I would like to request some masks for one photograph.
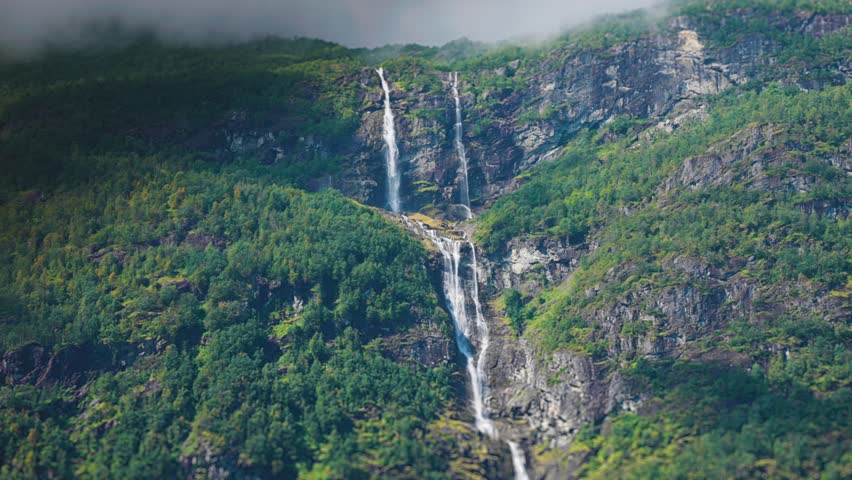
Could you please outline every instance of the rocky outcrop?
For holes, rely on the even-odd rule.
[[[399,87],[401,79],[398,71],[391,68],[386,71],[389,84],[392,108],[395,114],[402,180],[403,208],[408,211],[415,211],[427,204],[444,204],[456,202],[447,186],[454,184],[459,171],[451,141],[453,106],[449,88],[436,92],[428,86],[437,82],[442,85],[449,81],[446,75],[415,69],[408,74],[413,76],[406,88]],[[378,205],[384,205],[385,199],[384,141],[382,137],[383,101],[377,75],[368,71],[363,102],[365,107],[361,114],[362,122],[355,136],[357,153],[355,160],[355,171],[343,171],[341,178],[352,179],[352,173],[360,171],[378,172],[375,184],[376,189],[366,200]]]
[[[421,323],[406,331],[382,337],[381,342],[382,348],[389,357],[399,362],[421,365],[430,368],[451,365],[457,356],[456,349],[450,334],[436,325]]]
[[[507,246],[507,255],[499,260],[484,260],[485,273],[490,289],[484,290],[490,295],[496,295],[508,288],[513,288],[528,294],[537,294],[549,286],[558,284],[565,280],[577,266],[581,256],[589,253],[597,247],[595,242],[573,245],[566,239],[542,238],[521,238],[511,240]]]
[[[640,118],[660,117],[668,113],[679,102],[703,95],[716,93],[743,80],[736,67],[706,59],[705,48],[695,30],[673,29],[669,32],[655,35],[600,51],[555,51],[542,65],[543,74],[534,76],[529,88],[538,95],[537,109],[543,113],[549,108],[556,113],[553,121],[559,123],[557,137],[547,139],[557,143],[584,126],[599,124],[618,115],[629,115]]]
[[[705,59],[704,46],[695,30],[674,30],[604,50],[575,52],[567,48],[553,51],[544,62],[522,67],[518,62],[468,78],[461,76],[462,106],[467,126],[465,138],[470,158],[469,176],[474,207],[487,205],[506,192],[517,187],[516,175],[540,162],[554,157],[565,140],[580,129],[599,125],[620,115],[640,117],[662,117],[683,101],[718,92],[743,79],[729,71],[730,67]],[[398,121],[397,130],[402,154],[404,203],[407,211],[456,203],[459,166],[452,144],[452,107],[448,76],[440,74],[442,90],[438,92],[425,89],[402,91],[392,85],[391,94]],[[377,91],[364,98],[370,109],[364,112],[357,138],[366,150],[373,152],[373,163],[381,159],[381,100]],[[524,89],[492,89],[482,85],[501,76],[524,83]],[[361,164],[367,157],[359,154],[355,171],[376,171]],[[424,119],[422,112],[434,112]],[[350,171],[342,177],[352,178]],[[425,77],[434,73],[421,72]],[[394,78],[392,69],[387,76]]]
[[[111,346],[102,344],[77,346],[73,344],[52,350],[37,343],[30,343],[6,352],[0,361],[0,377],[6,385],[15,385],[28,384],[40,387],[52,386],[81,387],[92,375],[102,371],[122,369],[130,365],[141,357],[161,352],[165,343],[154,341],[130,345]]]
[[[821,37],[838,30],[852,25],[852,16],[839,14],[814,14],[808,15],[801,11],[799,18],[807,20],[802,29],[804,33],[810,34],[817,37]]]
[[[0,378],[3,378],[6,385],[29,384],[34,384],[41,375],[50,357],[49,354],[43,346],[35,343],[31,343],[5,353],[0,362]]]
[[[490,407],[494,417],[499,419],[501,432],[506,436],[518,439],[526,451],[532,478],[564,478],[571,472],[568,449],[573,438],[582,426],[599,420],[616,408],[634,410],[642,398],[632,392],[628,382],[617,372],[587,356],[567,350],[550,353],[541,350],[525,338],[516,340],[505,325],[492,323],[493,354],[488,363],[489,369]]]
[[[621,115],[663,122],[658,128],[670,131],[686,121],[702,120],[701,98],[762,75],[761,67],[774,63],[772,53],[782,47],[760,32],[745,34],[732,46],[707,45],[702,32],[716,27],[688,17],[674,17],[665,28],[638,39],[599,50],[579,50],[571,44],[551,51],[542,61],[528,64],[510,60],[505,66],[462,75],[460,88],[474,210],[488,205],[521,183],[515,176],[534,165],[555,158],[564,142],[580,129],[596,127]],[[404,175],[403,190],[405,211],[415,211],[427,206],[435,216],[447,211],[447,206],[458,202],[459,162],[452,147],[453,106],[447,74],[418,69],[413,76],[433,79],[406,90],[394,84],[395,71],[389,71]],[[365,187],[356,198],[381,205],[384,196],[381,127],[381,98],[378,84],[367,71],[361,124],[352,150],[358,152],[351,167],[340,176]],[[827,19],[818,16],[801,19],[777,18],[777,29],[822,34],[841,27],[848,17]],[[367,179],[353,180],[367,171],[377,175]],[[506,84],[502,89],[491,85]],[[371,187],[372,194],[363,195]]]
[[[681,283],[659,287],[644,285],[631,289],[616,301],[582,311],[581,316],[597,328],[592,338],[606,341],[605,351],[598,357],[570,349],[547,351],[535,339],[538,334],[518,336],[501,320],[498,312],[489,312],[492,346],[488,366],[490,409],[505,436],[521,440],[532,465],[533,478],[555,479],[568,478],[584,459],[569,449],[573,438],[584,425],[602,422],[614,411],[636,411],[646,398],[643,390],[619,373],[621,359],[643,358],[655,360],[677,358],[719,363],[730,367],[749,368],[755,361],[749,356],[707,344],[699,347],[699,341],[714,338],[735,320],[760,321],[768,305],[772,305],[773,315],[822,312],[825,317],[841,321],[849,312],[840,299],[827,296],[815,286],[798,282],[783,282],[766,289],[745,275],[716,267],[699,258],[680,256],[666,261],[662,269],[685,278]],[[783,343],[774,346],[771,342],[763,346],[770,351],[786,351]],[[628,266],[612,272],[613,276],[631,275]]]
[[[668,196],[676,193],[678,188],[684,187],[693,190],[734,186],[738,185],[764,192],[787,192],[793,194],[803,194],[813,191],[816,187],[827,184],[827,179],[813,172],[812,165],[822,164],[827,168],[833,168],[848,176],[852,175],[852,150],[849,144],[840,152],[827,154],[816,152],[792,140],[779,128],[773,125],[750,126],[710,149],[703,155],[686,159],[683,164],[661,187],[658,192],[663,206],[669,202]],[[801,205],[802,211],[838,218],[847,218],[850,210],[849,202],[842,199],[810,199]]]
[[[783,153],[771,148],[779,132],[771,126],[749,128],[736,134],[723,144],[713,147],[704,155],[686,159],[679,171],[666,182],[665,191],[670,192],[682,186],[695,190],[713,187],[726,186],[745,180],[762,184],[764,179],[763,174],[771,164],[779,165],[783,158]]]

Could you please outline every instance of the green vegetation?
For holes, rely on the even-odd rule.
[[[573,105],[566,101],[541,108],[540,97],[523,96],[534,74],[549,73],[581,49],[605,56],[609,48],[668,29],[670,17],[615,15],[541,45],[490,47],[461,39],[441,48],[407,45],[355,51],[321,41],[269,39],[230,47],[167,47],[149,38],[131,38],[121,49],[50,53],[44,60],[0,66],[0,352],[13,361],[40,363],[45,376],[15,383],[12,369],[0,388],[0,478],[172,478],[220,470],[241,478],[477,478],[493,459],[455,410],[460,392],[450,367],[399,361],[414,326],[449,334],[451,327],[426,266],[435,264],[427,245],[409,237],[375,211],[330,190],[306,193],[350,161],[351,141],[365,112],[376,113],[363,81],[381,63],[402,98],[447,93],[441,74],[461,71],[466,131],[482,145],[528,122],[555,123]],[[512,240],[558,239],[575,247],[580,261],[561,285],[539,264],[519,284],[490,300],[515,334],[524,336],[543,357],[558,349],[589,358],[609,378],[625,378],[642,396],[638,409],[616,409],[603,421],[584,426],[569,451],[545,454],[581,460],[576,474],[590,478],[849,478],[852,474],[852,330],[848,318],[852,281],[851,180],[847,173],[852,123],[852,88],[841,73],[852,48],[848,27],[818,38],[788,29],[784,20],[816,13],[852,14],[848,0],[678,1],[673,13],[691,16],[707,48],[736,47],[744,34],[754,34],[777,54],[772,62],[754,65],[758,80],[696,103],[696,116],[670,133],[652,127],[656,120],[625,115],[570,136],[556,160],[519,174],[518,188],[477,219],[475,240],[487,256],[501,258]],[[417,140],[451,132],[451,111],[398,100],[399,119],[421,120]],[[281,146],[271,158],[229,147],[232,131],[257,132]],[[663,302],[680,291],[696,319],[680,326]],[[436,198],[446,184],[434,179],[414,182],[413,193]],[[411,217],[445,231],[448,227],[434,206]],[[677,343],[678,360],[648,360],[639,349],[661,350]],[[563,367],[545,379],[557,386],[566,373]]]
[[[797,15],[826,14],[847,15],[852,14],[852,4],[842,0],[787,0],[783,1],[767,0],[752,1],[740,0],[726,0],[707,4],[701,1],[687,1],[680,12],[701,22],[704,26],[702,32],[710,46],[729,47],[737,44],[738,40],[747,34],[756,34],[763,40],[772,43],[779,51],[778,64],[767,70],[771,77],[783,77],[785,71],[803,71],[802,80],[815,79],[829,75],[830,66],[845,61],[852,43],[849,27],[839,29],[822,38],[801,34],[783,26],[784,19],[793,18]],[[739,15],[721,15],[720,12],[747,11],[755,13],[746,17]]]
[[[716,99],[707,121],[693,125],[678,134],[656,140],[645,148],[627,149],[632,139],[600,145],[594,132],[584,131],[566,147],[561,160],[542,167],[522,189],[499,200],[482,219],[478,234],[479,241],[488,252],[498,252],[509,238],[525,235],[567,236],[580,244],[588,233],[625,209],[645,205],[649,197],[662,180],[687,157],[699,155],[713,144],[752,124],[808,125],[812,127],[801,131],[803,148],[822,149],[819,153],[827,155],[838,150],[839,144],[847,138],[850,95],[850,87],[836,87],[820,93],[802,94],[778,88],[770,88],[761,92],[749,91],[739,94],[732,92]],[[823,167],[830,180],[837,172],[829,167]]]
[[[141,358],[128,369],[103,372],[81,397],[70,397],[62,388],[1,387],[2,475],[7,478],[80,475],[84,477],[147,478],[177,475],[184,457],[202,459],[209,451],[221,461],[264,475],[314,474],[347,479],[366,474],[375,463],[400,475],[420,478],[446,471],[446,463],[420,441],[428,424],[449,399],[449,371],[404,366],[388,360],[371,340],[379,331],[404,329],[414,321],[435,316],[437,301],[424,269],[424,248],[381,219],[380,215],[331,192],[312,195],[288,188],[236,166],[216,167],[189,159],[95,157],[85,160],[94,171],[108,171],[73,189],[49,191],[42,202],[22,195],[0,208],[4,326],[3,346],[7,349],[35,340],[58,351],[65,345],[107,345],[117,352],[125,346],[154,341],[163,354]],[[283,337],[271,337],[278,324],[291,324]]]
[[[629,139],[615,144],[598,145],[592,133],[582,135],[566,148],[563,159],[541,168],[522,189],[499,200],[491,211],[484,215],[477,235],[488,252],[497,252],[508,239],[521,235],[567,237],[571,243],[582,243],[595,231],[601,248],[585,257],[570,283],[545,293],[542,302],[533,302],[515,317],[532,318],[532,325],[543,330],[542,341],[553,348],[569,345],[587,349],[590,325],[576,319],[580,310],[605,305],[644,283],[659,287],[681,281],[673,271],[663,271],[661,263],[675,255],[700,257],[713,265],[724,267],[731,258],[753,258],[749,274],[765,285],[805,278],[832,290],[845,288],[849,276],[850,228],[847,220],[803,211],[802,205],[813,200],[838,200],[852,197],[852,187],[841,171],[821,159],[837,155],[848,136],[852,90],[846,85],[811,94],[771,88],[758,93],[729,94],[716,100],[707,120],[637,149],[628,147]],[[745,183],[693,191],[683,189],[660,196],[660,183],[680,166],[684,158],[700,154],[731,137],[740,130],[757,126],[776,131],[772,145],[796,144],[797,148],[773,175],[813,175],[816,185],[804,193],[790,193],[785,189],[762,192]],[[605,281],[610,268],[630,264],[632,274],[619,281]],[[583,293],[600,284],[604,288],[593,297]],[[769,249],[766,238],[778,239]]]
[[[75,171],[76,163],[67,160],[80,152],[119,155],[193,151],[198,143],[209,143],[220,134],[215,127],[233,118],[245,123],[243,130],[264,129],[291,140],[310,134],[332,143],[356,128],[357,86],[339,81],[359,68],[349,51],[337,45],[311,40],[267,40],[238,47],[208,48],[163,47],[152,41],[139,41],[119,50],[78,53],[58,53],[33,63],[0,65],[0,124],[7,124],[15,133],[0,144],[0,164],[6,174],[0,182],[3,193],[24,188],[42,188],[52,183],[59,171],[66,177],[87,177],[89,171]],[[294,180],[306,178],[315,171],[309,171]]]
[[[818,398],[789,378],[778,378],[773,364],[767,374],[756,364],[750,372],[701,363],[667,362],[652,364],[640,360],[627,373],[656,394],[647,407],[648,415],[622,413],[607,421],[607,425],[587,426],[571,447],[574,452],[592,455],[580,472],[580,478],[812,478],[841,479],[850,476],[850,445],[848,435],[852,422],[849,410],[849,390],[843,390],[831,396]]]

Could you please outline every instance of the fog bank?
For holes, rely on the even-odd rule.
[[[92,23],[115,21],[132,28],[151,30],[164,40],[197,43],[213,40],[238,41],[266,35],[317,37],[353,47],[372,47],[392,43],[415,43],[439,45],[460,37],[489,42],[521,36],[544,36],[586,21],[597,15],[653,6],[660,0],[598,0],[594,2],[574,0],[196,0],[0,0],[0,52],[21,56],[36,53],[48,43],[66,45],[84,42]]]

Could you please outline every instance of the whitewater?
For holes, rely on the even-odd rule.
[[[451,237],[418,221],[419,227],[442,254],[443,262],[442,287],[454,328],[456,343],[465,360],[465,366],[471,387],[471,403],[474,415],[475,426],[479,432],[493,439],[499,439],[499,434],[493,421],[489,418],[486,406],[486,388],[487,382],[485,364],[490,343],[489,327],[484,316],[479,298],[478,260],[474,244],[465,237],[459,238]],[[389,205],[394,212],[399,212],[400,207],[399,192],[399,176],[397,168],[398,153],[394,121],[389,92],[383,69],[377,69],[385,96],[384,137],[386,148]],[[454,142],[461,169],[461,203],[466,209],[468,220],[473,218],[470,201],[467,157],[463,142],[463,129],[461,104],[459,92],[459,76],[457,72],[451,75],[451,85],[455,106]],[[510,450],[516,480],[529,480],[524,453],[519,444],[513,441],[505,440]],[[465,250],[469,251],[469,263],[465,265]],[[403,214],[403,220],[411,226],[411,220]],[[469,272],[466,279],[465,270]]]

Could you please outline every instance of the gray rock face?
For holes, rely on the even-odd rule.
[[[680,186],[684,186],[692,190],[729,185],[746,175],[756,178],[765,170],[766,165],[757,159],[748,166],[748,171],[739,171],[733,168],[733,164],[741,159],[748,157],[762,147],[770,145],[776,133],[772,128],[762,127],[754,127],[738,133],[732,138],[730,143],[711,149],[707,154],[703,156],[686,159],[679,172],[666,183],[666,191],[671,191]]]
[[[534,478],[558,479],[571,477],[583,459],[568,450],[572,440],[582,426],[602,421],[614,410],[634,411],[641,408],[644,398],[642,391],[618,373],[613,364],[572,350],[544,351],[526,337],[517,337],[495,312],[489,312],[492,346],[488,367],[490,410],[504,436],[520,440],[528,452],[535,452],[530,461]],[[752,361],[749,356],[725,350],[705,349],[694,346],[696,340],[711,338],[714,332],[736,319],[752,319],[759,315],[758,302],[771,301],[780,312],[845,312],[841,304],[808,286],[793,282],[778,284],[769,292],[746,277],[711,266],[701,259],[682,256],[672,259],[663,265],[663,269],[680,273],[686,280],[680,284],[659,288],[644,286],[629,291],[617,302],[582,312],[582,316],[602,329],[595,335],[608,340],[605,358],[642,358],[653,359],[684,358],[725,363],[742,368],[750,367]],[[631,268],[627,267],[612,274],[629,276]],[[627,331],[627,325],[643,324],[644,328]],[[770,350],[783,349],[781,345],[766,345]],[[792,295],[803,290],[810,293],[803,295]]]
[[[500,68],[485,70],[469,79],[462,75],[460,87],[473,207],[478,211],[521,184],[515,176],[539,163],[555,157],[564,141],[581,129],[598,126],[622,115],[662,122],[658,129],[670,131],[687,121],[700,121],[703,117],[700,98],[760,76],[762,66],[773,64],[780,46],[760,32],[745,33],[734,46],[707,46],[702,31],[716,27],[685,17],[675,17],[662,31],[606,49],[578,51],[570,45],[550,52],[543,60],[527,65],[515,60]],[[453,147],[453,104],[448,74],[422,71],[416,75],[439,76],[441,89],[415,88],[404,92],[394,85],[394,71],[389,72],[404,177],[403,184],[404,209],[411,212],[430,205],[435,216],[452,210],[448,207],[460,200],[457,189],[460,164]],[[381,126],[381,90],[371,71],[365,71],[360,81],[366,90],[361,124],[352,147],[351,161],[334,185],[361,200],[381,205],[384,192]],[[769,19],[781,30],[822,36],[849,23],[850,16],[815,16],[789,19],[785,17]],[[521,80],[523,88],[493,88],[480,84],[483,79]]]
[[[739,184],[760,191],[774,191],[801,194],[812,190],[822,182],[819,177],[808,172],[805,167],[808,162],[822,163],[840,169],[848,176],[852,176],[852,150],[849,144],[841,153],[828,155],[803,150],[803,146],[792,144],[777,127],[769,125],[751,127],[739,132],[726,141],[712,148],[703,155],[686,159],[680,169],[666,181],[659,191],[663,205],[667,202],[666,195],[680,187],[684,187],[695,190]],[[818,199],[807,202],[802,207],[806,213],[817,213],[835,218],[847,218],[850,210],[849,202],[838,199],[822,200]]]
[[[411,363],[425,366],[429,368],[452,365],[457,356],[456,349],[451,336],[434,324],[421,323],[409,330],[398,334],[382,337],[382,348],[390,358],[403,363]]]
[[[710,61],[696,31],[674,27],[669,31],[600,51],[574,52],[567,48],[554,51],[542,62],[525,66],[514,60],[505,67],[481,72],[468,78],[460,76],[460,97],[465,127],[463,139],[468,150],[471,193],[475,211],[520,185],[514,176],[538,163],[555,157],[566,138],[585,127],[595,126],[619,116],[662,117],[684,101],[714,93],[745,79],[737,67]],[[415,211],[427,206],[438,207],[431,212],[452,216],[453,205],[459,203],[458,186],[461,166],[453,145],[454,105],[448,73],[417,70],[413,76],[432,79],[432,87],[410,85],[404,90],[394,82],[402,80],[392,68],[387,71],[399,145],[404,211]],[[385,180],[382,131],[382,98],[379,80],[371,69],[364,69],[353,80],[363,93],[360,125],[351,141],[339,148],[345,160],[343,171],[319,186],[333,186],[360,201],[382,206],[385,202]],[[253,149],[272,162],[295,147],[273,143],[269,132],[250,132],[243,135],[228,134],[230,153],[237,155]],[[524,89],[490,88],[477,82],[498,78],[524,78]],[[329,154],[326,147],[309,142],[321,157]]]
[[[49,355],[45,348],[39,344],[31,343],[5,353],[0,361],[0,377],[3,378],[6,385],[11,385],[33,383],[39,378],[49,360]]]
[[[572,245],[565,239],[534,238],[514,239],[508,245],[508,253],[501,261],[486,260],[484,264],[487,270],[489,289],[483,290],[492,295],[499,294],[503,289],[512,288],[532,294],[541,292],[545,287],[563,282],[576,267],[581,256],[595,249],[595,244]]]
[[[534,77],[531,88],[540,95],[539,111],[551,106],[559,113],[555,119],[562,125],[560,132],[562,136],[572,133],[585,125],[599,123],[618,115],[630,115],[641,118],[658,117],[668,113],[677,102],[707,94],[716,93],[740,80],[730,78],[729,70],[737,71],[739,67],[706,60],[705,49],[696,31],[683,29],[656,35],[613,47],[603,51],[585,51],[577,53],[555,52],[543,63],[544,74]]]
[[[453,190],[446,186],[454,185],[458,172],[458,163],[452,144],[452,128],[454,109],[447,75],[441,78],[446,87],[444,92],[437,93],[420,88],[403,91],[396,84],[395,72],[391,69],[386,72],[390,90],[391,105],[395,115],[398,147],[400,151],[400,167],[403,175],[402,190],[403,209],[409,211],[416,210],[426,204],[440,204],[458,202],[452,198]],[[381,87],[371,70],[367,72],[364,102],[366,106],[361,114],[362,121],[356,135],[353,147],[357,152],[354,172],[345,168],[338,178],[349,179],[357,177],[357,172],[371,172],[375,177],[375,190],[358,199],[382,206],[385,200],[384,142],[382,136],[383,101],[380,95]],[[433,76],[436,72],[421,72],[422,76]],[[375,93],[369,89],[375,83]],[[345,184],[343,191],[350,194],[355,192],[347,192]]]
[[[164,345],[154,341],[132,345],[128,344],[119,346],[95,345],[78,346],[72,345],[59,348],[54,351],[36,343],[30,343],[6,352],[0,360],[0,378],[7,385],[31,384],[38,387],[48,386],[81,387],[94,373],[123,368],[131,364],[141,357],[161,352]]]
[[[808,19],[804,28],[804,32],[820,37],[845,27],[852,25],[852,16],[836,14],[814,14]]]
[[[524,338],[517,341],[505,325],[494,323],[492,329],[494,341],[493,354],[488,363],[492,414],[500,423],[500,430],[504,436],[518,439],[528,452],[534,448],[537,453],[536,458],[527,457],[533,478],[565,478],[572,470],[571,462],[562,462],[573,438],[582,426],[600,419],[617,407],[634,409],[642,398],[631,392],[627,382],[617,373],[612,373],[607,367],[596,364],[591,358],[570,351],[542,352]],[[550,462],[539,459],[551,457],[561,461]]]
[[[231,111],[223,118],[207,127],[191,133],[182,143],[186,146],[206,153],[210,161],[229,161],[235,159],[251,158],[263,164],[273,164],[287,161],[293,158],[298,158],[302,161],[328,161],[332,151],[323,141],[312,136],[301,136],[296,134],[295,120],[290,118],[285,111],[278,120],[259,125],[249,120],[247,111]]]

